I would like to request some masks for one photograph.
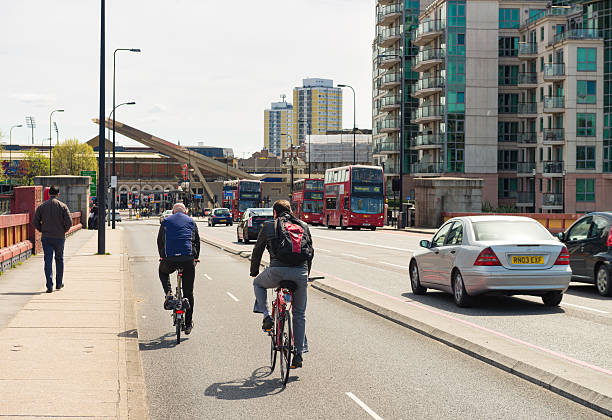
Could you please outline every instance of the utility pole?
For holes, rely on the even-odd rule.
[[[100,44],[100,85],[99,122],[99,140],[98,163],[98,182],[97,193],[98,215],[98,254],[105,254],[105,215],[106,211],[105,176],[105,144],[104,140],[105,116],[105,0],[100,0],[101,9]]]

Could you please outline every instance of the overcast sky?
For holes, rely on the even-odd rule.
[[[118,52],[117,57],[117,103],[135,101],[136,106],[123,106],[116,112],[118,120],[170,141],[192,144],[202,141],[206,144],[233,148],[237,156],[263,148],[263,111],[283,93],[292,99],[292,89],[308,77],[331,78],[336,83],[352,84],[357,92],[357,127],[371,128],[371,45],[374,34],[374,0],[107,0],[106,28],[107,32],[107,75],[106,116],[112,108],[112,51],[116,48],[141,48],[143,53]],[[30,143],[30,131],[25,128],[25,116],[32,115],[36,120],[35,141],[39,143],[49,137],[49,112],[62,107],[66,112],[52,116],[59,126],[60,140],[73,137],[85,142],[97,134],[98,127],[90,121],[99,113],[99,0],[0,0],[2,21],[0,26],[0,129],[4,135],[3,142],[8,142],[10,125],[24,123],[24,128],[13,129],[13,142]],[[352,92],[344,90],[343,127],[352,128]],[[122,137],[117,144],[133,144]]]

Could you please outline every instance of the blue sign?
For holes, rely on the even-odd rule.
[[[203,195],[201,194],[195,194],[194,197],[196,199],[202,199],[203,197]]]

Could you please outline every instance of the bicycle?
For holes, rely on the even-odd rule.
[[[285,385],[288,381],[291,361],[295,351],[294,339],[290,311],[293,300],[293,295],[296,285],[293,281],[284,280],[280,282],[279,287],[275,289],[275,297],[272,303],[272,309],[273,327],[268,333],[271,338],[270,361],[271,366],[270,373],[274,371],[276,364],[277,355],[280,351],[280,373],[282,384]],[[313,277],[308,279],[308,282],[325,277]]]
[[[182,277],[183,271],[180,267],[177,271],[177,284],[175,301],[174,302],[172,315],[173,319],[173,324],[176,329],[176,345],[180,344],[181,331],[185,331],[185,313],[189,308],[189,301],[182,298]]]

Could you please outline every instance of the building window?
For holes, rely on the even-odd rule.
[[[457,36],[457,45],[464,46],[465,46],[465,34],[461,33],[458,33]]]
[[[543,26],[540,29],[540,41],[544,41],[544,32],[545,30]]]
[[[520,25],[519,16],[519,9],[509,9],[499,8],[499,29],[518,29]]]
[[[594,170],[596,162],[595,154],[596,150],[595,146],[576,146],[576,169],[590,169]]]
[[[590,202],[595,201],[595,179],[576,179],[576,202]]]
[[[540,57],[540,71],[543,72],[544,72],[544,57]]]
[[[577,71],[596,71],[596,48],[582,48],[578,47],[577,50]]]
[[[509,113],[517,113],[518,109],[518,101],[519,97],[518,93],[514,94],[508,93],[498,94],[498,112],[506,114]]]
[[[596,130],[596,113],[576,113],[576,136],[586,136],[590,137],[595,136]]]
[[[516,198],[517,194],[517,178],[498,178],[498,198]]]
[[[448,22],[449,26],[461,27],[465,27],[466,23],[465,18],[465,4],[461,3],[449,2],[447,6],[448,8]]]
[[[517,171],[518,154],[518,150],[498,150],[498,170],[503,171]]]
[[[518,122],[498,121],[498,142],[517,142],[517,136],[519,124]]]
[[[498,68],[498,75],[499,85],[518,85],[518,76],[519,66],[507,66],[500,65]]]
[[[498,37],[499,56],[518,56],[518,47],[519,37]]]
[[[596,81],[577,80],[577,104],[596,104]]]

